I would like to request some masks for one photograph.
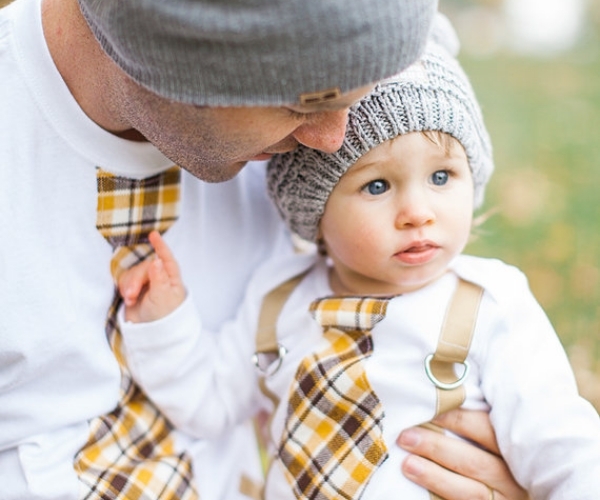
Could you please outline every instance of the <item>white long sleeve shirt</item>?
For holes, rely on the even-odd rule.
[[[0,10],[0,270],[0,496],[1,500],[79,499],[79,482],[73,468],[73,456],[89,439],[89,419],[113,411],[119,398],[120,370],[107,342],[104,325],[115,287],[108,269],[113,250],[96,229],[96,166],[132,178],[149,177],[173,165],[150,144],[125,141],[101,129],[86,116],[71,95],[50,57],[42,32],[40,0],[19,0]],[[196,307],[208,327],[215,330],[236,312],[251,274],[272,251],[291,251],[281,223],[265,193],[264,164],[249,164],[236,179],[222,184],[205,184],[183,172],[180,218],[166,234],[166,239],[178,256]],[[243,424],[217,439],[193,439],[180,432],[176,436],[177,448],[186,448],[193,457],[195,478],[202,500],[239,499],[237,479],[241,472],[260,480],[260,466],[251,425]]]
[[[480,284],[485,290],[468,359],[471,369],[465,384],[467,397],[464,408],[488,409],[502,453],[516,479],[528,490],[533,499],[564,500],[594,500],[600,492],[600,420],[595,409],[579,396],[567,357],[547,317],[530,292],[526,279],[519,270],[496,260],[460,256],[441,279],[421,290],[393,298],[388,304],[386,316],[373,330],[374,353],[366,362],[367,377],[384,407],[383,430],[390,455],[368,484],[363,499],[429,498],[429,494],[403,477],[399,470],[406,453],[394,444],[401,430],[430,420],[435,414],[436,393],[424,370],[424,357],[435,351],[446,308],[459,277]],[[313,256],[296,256],[264,265],[253,280],[236,321],[229,323],[219,338],[207,335],[191,300],[157,323],[123,324],[123,332],[136,377],[177,425],[196,435],[224,431],[230,424],[251,414],[261,397],[256,387],[257,376],[250,359],[255,347],[249,332],[256,330],[261,299],[270,289],[314,263]],[[296,288],[283,309],[278,322],[278,341],[288,350],[280,369],[266,380],[267,387],[281,399],[269,430],[275,447],[282,433],[290,384],[301,359],[324,343],[321,329],[308,312],[308,305],[316,298],[330,295],[326,264],[321,260]],[[267,499],[294,499],[277,459],[266,481]],[[156,386],[173,369],[156,360],[165,355],[171,359],[176,352],[179,361],[170,385]]]

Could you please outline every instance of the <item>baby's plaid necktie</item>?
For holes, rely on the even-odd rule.
[[[292,385],[288,403],[288,411],[279,451],[279,458],[285,467],[287,477],[298,499],[340,500],[360,498],[366,485],[374,471],[388,456],[382,433],[383,410],[381,403],[370,386],[365,373],[364,361],[373,351],[371,330],[385,315],[388,299],[358,298],[330,298],[316,301],[311,305],[311,311],[323,328],[327,346],[322,350],[307,357],[302,361]]]
[[[170,424],[132,379],[128,370],[116,317],[121,301],[117,290],[108,313],[106,328],[107,338],[118,361],[122,373],[120,402],[112,413],[93,419],[90,423],[92,434],[88,442],[75,457],[75,466],[85,491],[81,498],[90,499],[141,500],[196,500],[198,496],[192,481],[191,461],[187,455],[175,453]],[[98,193],[97,228],[114,249],[111,265],[111,272],[116,281],[122,271],[144,260],[154,252],[148,242],[148,235],[153,229],[163,233],[177,220],[179,200],[180,168],[173,167],[163,173],[141,180],[118,177],[98,168],[97,177]]]

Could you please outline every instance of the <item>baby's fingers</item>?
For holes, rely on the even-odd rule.
[[[179,285],[181,281],[178,264],[170,249],[162,237],[156,230],[150,233],[149,238],[150,242],[154,249],[157,256],[162,262],[162,267],[167,276],[174,282],[173,284]]]
[[[185,289],[181,286],[174,285],[165,268],[165,264],[160,258],[156,258],[149,268],[149,286],[140,307],[140,316],[141,320],[146,322],[161,319],[169,314],[182,304],[185,299],[186,295]]]
[[[168,274],[165,269],[163,260],[157,257],[152,262],[148,269],[149,289],[150,296],[160,297],[161,294],[170,292],[170,280]]]
[[[147,285],[149,280],[148,273],[149,268],[152,262],[152,259],[147,259],[139,264],[122,272],[118,280],[118,288],[120,293],[124,300],[126,306],[133,306],[138,300],[142,289]]]

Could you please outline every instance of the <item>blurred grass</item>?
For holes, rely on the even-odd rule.
[[[600,189],[600,64],[596,48],[588,46],[561,58],[541,60],[496,54],[488,59],[460,57],[479,97],[494,146],[496,170],[487,190],[484,210],[496,211],[482,226],[479,238],[467,248],[469,253],[500,258],[519,267],[527,274],[533,292],[547,312],[568,352],[577,377],[581,393],[600,410],[600,203],[598,193]]]

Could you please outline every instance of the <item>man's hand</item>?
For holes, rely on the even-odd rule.
[[[456,409],[436,418],[434,423],[468,440],[464,441],[453,437],[420,427],[408,429],[401,434],[397,442],[399,446],[412,453],[403,463],[402,470],[406,477],[447,500],[463,500],[467,498],[475,500],[528,500],[528,495],[516,482],[499,452],[493,427],[486,412]],[[469,442],[477,443],[479,447]]]
[[[147,260],[123,272],[119,278],[118,287],[125,304],[125,319],[134,323],[155,321],[164,317],[171,313],[184,301],[186,294],[180,274],[178,265],[172,253],[158,232],[154,231],[149,235],[150,243],[155,251],[155,258]]]

